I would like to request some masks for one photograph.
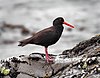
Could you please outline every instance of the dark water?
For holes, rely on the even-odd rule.
[[[100,9],[99,11],[100,5],[100,1],[98,0],[0,0],[0,26],[1,26],[3,21],[6,21],[7,23],[14,24],[20,24],[25,25],[25,27],[30,29],[32,31],[38,31],[42,29],[46,28],[52,25],[52,22],[56,17],[61,16],[68,22],[74,25],[75,27],[76,28],[71,31],[67,31],[68,27],[64,26],[65,28],[65,29],[61,38],[57,43],[49,48],[49,53],[58,54],[62,52],[63,50],[71,48],[80,41],[91,38],[93,36],[97,34],[100,34]],[[0,36],[0,41],[5,40],[14,40],[17,42],[13,44],[1,44],[0,47],[0,59],[5,58],[13,56],[17,56],[21,54],[29,54],[33,52],[40,52],[44,53],[44,48],[40,46],[34,45],[25,46],[24,48],[18,47],[18,43],[17,41],[22,39],[27,37],[20,35],[19,30],[16,30],[12,31],[8,30],[5,32],[1,32],[0,30],[1,35]],[[28,37],[30,36],[26,36]]]

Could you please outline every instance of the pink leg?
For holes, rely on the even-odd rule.
[[[49,63],[51,61],[53,61],[50,57],[48,53],[47,48],[45,48],[46,57],[46,61]]]

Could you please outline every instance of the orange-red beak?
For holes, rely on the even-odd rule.
[[[65,22],[62,23],[72,28],[73,28],[75,27]]]

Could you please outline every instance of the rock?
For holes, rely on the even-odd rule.
[[[67,28],[67,31],[72,31],[72,29],[71,28]]]
[[[54,62],[50,63],[47,63],[45,60],[45,54],[37,53],[33,53],[29,55],[21,55],[18,57],[12,57],[8,59],[2,60],[1,59],[0,66],[0,78],[100,78],[100,35],[96,36],[91,38],[91,39],[83,41],[78,44],[73,48],[68,50],[65,50],[62,54],[58,55],[54,55],[50,54],[54,59]],[[6,72],[5,70],[10,70],[10,72],[8,71]]]
[[[100,35],[98,35],[96,36],[91,38],[91,39],[83,41],[78,44],[73,48],[72,49],[63,51],[63,53],[61,53],[66,55],[67,53],[67,57],[69,54],[69,57],[73,56],[77,56],[82,55],[88,53],[90,53],[91,56],[92,51],[94,54],[94,50],[97,55],[97,52],[99,56],[100,48]]]
[[[25,29],[24,25],[18,25],[8,24],[4,22],[3,25],[2,27],[1,25],[1,30],[4,31],[7,29],[13,30],[16,29],[21,29],[21,33],[22,35],[26,35],[30,34],[30,32],[26,27]]]
[[[18,41],[19,39],[20,41],[20,37],[24,37],[28,35],[34,35],[35,33],[26,28],[24,25],[19,25],[9,24],[5,22],[3,22],[1,26],[0,24],[0,36],[1,40],[0,38],[0,44],[12,44]],[[9,38],[6,38],[6,36],[9,36]]]
[[[4,40],[3,39],[2,44],[11,44],[16,42],[12,40],[11,40]]]
[[[81,27],[80,26],[79,31],[83,31],[87,28],[84,27]]]

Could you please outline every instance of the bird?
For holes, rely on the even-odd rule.
[[[22,47],[28,44],[33,44],[37,45],[44,46],[45,50],[46,63],[47,62],[48,63],[54,60],[49,56],[48,51],[48,47],[56,43],[60,38],[62,34],[64,28],[63,25],[64,24],[72,28],[74,28],[74,26],[66,22],[65,22],[63,17],[58,17],[56,18],[55,18],[53,22],[53,26],[46,28],[34,34],[34,36],[32,36],[26,39],[19,41],[19,45],[17,46],[22,46]]]

